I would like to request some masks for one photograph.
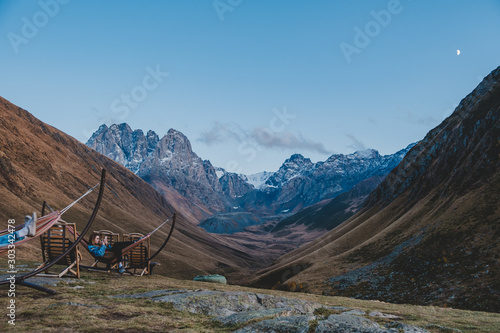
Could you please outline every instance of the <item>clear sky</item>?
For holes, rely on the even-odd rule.
[[[314,161],[324,160],[334,153],[351,153],[362,148],[374,148],[385,154],[390,154],[418,140],[450,114],[456,105],[492,70],[500,65],[500,0],[397,1],[321,0],[230,0],[110,1],[74,0],[0,1],[0,95],[30,112],[43,121],[85,142],[100,125],[126,122],[134,129],[153,130],[162,137],[170,128],[181,131],[189,138],[196,153],[216,166],[244,173],[276,170],[292,153],[300,153]]]

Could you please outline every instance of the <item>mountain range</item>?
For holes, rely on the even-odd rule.
[[[315,163],[299,154],[294,154],[275,172],[264,172],[253,175],[245,175],[228,172],[221,168],[213,166],[210,161],[201,159],[193,150],[187,137],[178,131],[171,129],[160,139],[156,133],[150,130],[146,134],[141,130],[132,130],[128,124],[101,125],[88,141],[87,145],[121,164],[149,183],[161,193],[176,192],[189,201],[189,209],[194,212],[201,222],[214,215],[226,226],[220,228],[212,223],[203,223],[210,232],[230,233],[242,230],[246,226],[257,223],[262,217],[295,213],[305,207],[348,191],[360,182],[374,176],[385,176],[395,167],[414,144],[392,155],[381,156],[376,150],[366,150],[347,155],[336,154],[323,161]],[[235,223],[223,223],[230,220]]]

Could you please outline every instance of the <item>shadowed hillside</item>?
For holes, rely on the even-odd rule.
[[[176,210],[184,205],[176,203],[176,194],[171,194],[169,202],[144,181],[117,163],[89,148],[68,135],[40,121],[28,112],[0,97],[0,194],[0,219],[6,223],[7,219],[15,219],[22,223],[24,215],[34,211],[40,212],[44,199],[55,209],[62,209],[98,182],[101,169],[105,168],[108,172],[105,195],[93,229],[107,229],[118,232],[137,232],[146,233],[152,230],[176,211],[179,215],[177,227],[170,242],[156,260],[161,263],[157,271],[175,277],[191,278],[201,272],[215,272],[219,266],[236,268],[248,266],[252,261],[251,257],[230,241],[218,238],[195,226],[195,222],[189,211]],[[65,220],[75,222],[80,229],[85,225],[94,205],[96,194],[91,194],[63,215]],[[40,244],[37,239],[17,251],[18,258],[41,260]],[[169,228],[163,228],[152,236],[152,250],[157,249],[165,238]]]
[[[500,189],[499,157],[500,149],[500,66],[490,74],[473,92],[463,99],[452,115],[427,134],[425,138],[409,151],[402,161],[369,196],[363,210],[321,238],[282,257],[271,267],[261,272],[255,285],[271,287],[280,282],[293,281],[308,283],[311,290],[331,295],[342,295],[366,299],[375,299],[398,303],[433,304],[479,310],[500,311],[500,244],[499,201]],[[324,217],[320,216],[313,224],[321,224]]]

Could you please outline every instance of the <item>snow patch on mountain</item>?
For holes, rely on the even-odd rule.
[[[274,172],[270,172],[264,171],[263,172],[255,173],[256,174],[246,175],[240,174],[240,177],[255,188],[256,189],[261,189],[265,187],[265,184],[268,179],[274,174]]]

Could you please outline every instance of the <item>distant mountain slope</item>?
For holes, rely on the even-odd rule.
[[[108,181],[100,211],[94,224],[94,229],[107,229],[119,232],[137,232],[146,233],[152,230],[175,211],[179,214],[178,224],[172,239],[160,256],[156,258],[161,264],[157,271],[175,277],[191,278],[198,273],[216,271],[219,266],[238,268],[251,265],[255,259],[235,243],[208,233],[195,226],[195,218],[182,209],[178,210],[179,194],[163,190],[172,200],[167,200],[144,181],[114,161],[98,153],[64,133],[40,121],[28,112],[0,97],[0,196],[0,218],[4,221],[13,218],[21,222],[25,214],[35,211],[39,212],[45,199],[54,209],[61,209],[77,198],[91,186],[97,184],[102,167],[108,170]],[[83,227],[91,212],[96,194],[89,196],[75,206],[64,215],[65,220],[76,222],[79,228]],[[26,258],[41,261],[40,243],[36,240],[23,247],[18,248],[16,254],[19,259]],[[152,249],[157,249],[166,235],[167,229],[161,229],[152,238]],[[144,144],[144,150],[148,151],[148,145]]]
[[[212,233],[232,234],[236,232],[240,232],[247,227],[263,223],[258,217],[250,213],[246,212],[235,212],[233,213],[229,213],[217,215],[213,216],[202,222],[199,226]]]
[[[349,191],[341,194],[332,199],[323,201],[308,207],[278,223],[270,232],[277,233],[282,230],[291,228],[298,225],[305,225],[308,230],[331,230],[355,214],[361,207],[368,196],[382,181],[386,177],[382,176],[374,176],[360,182]]]
[[[500,66],[486,77],[474,91],[461,101],[454,113],[426,135],[424,139],[411,149],[402,161],[370,195],[364,208],[357,214],[324,236],[280,258],[276,264],[260,272],[255,284],[270,287],[281,280],[308,282],[316,292],[395,302],[439,305],[478,310],[500,311],[500,179]],[[313,223],[322,223],[324,215]]]

